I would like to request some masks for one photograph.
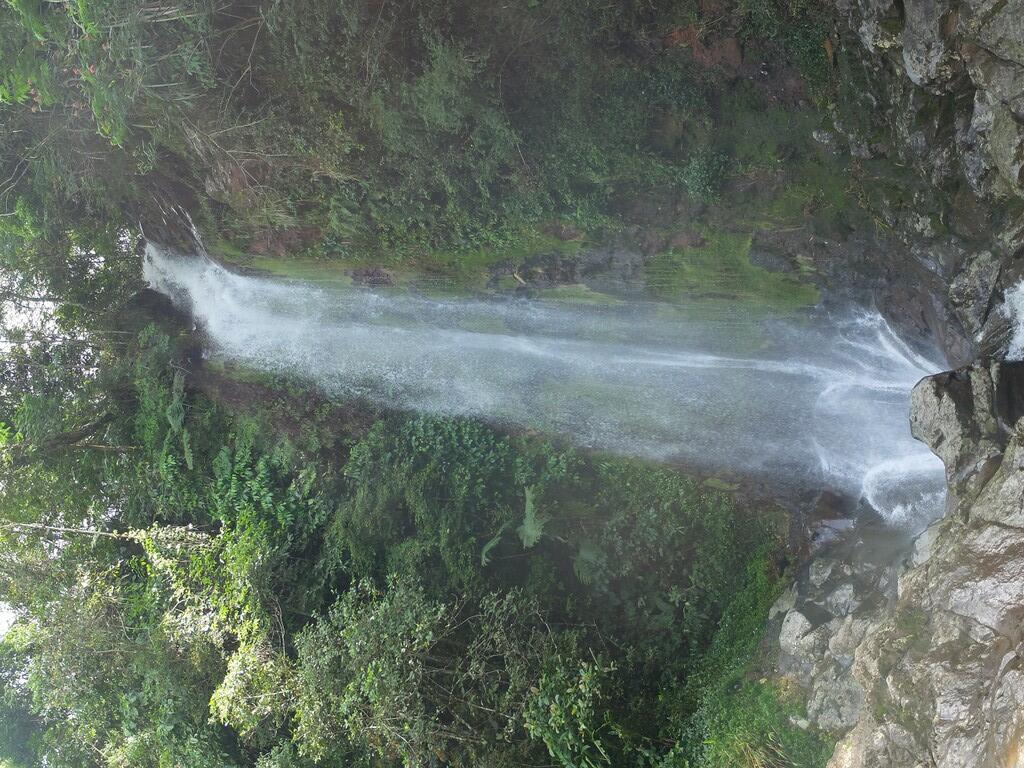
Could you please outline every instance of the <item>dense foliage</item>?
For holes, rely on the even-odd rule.
[[[366,427],[347,425],[337,408],[266,394],[243,412],[228,412],[208,395],[229,383],[207,373],[191,384],[178,341],[151,324],[119,352],[135,362],[107,380],[89,379],[63,391],[67,418],[90,405],[118,409],[87,437],[36,450],[41,415],[24,406],[7,417],[2,486],[3,598],[19,610],[19,621],[0,643],[5,732],[0,744],[10,765],[210,766],[385,765],[715,766],[732,739],[755,751],[767,744],[816,755],[817,743],[790,726],[780,693],[744,679],[779,575],[777,518],[764,509],[749,510],[674,470],[575,452],[536,438],[506,436],[478,422],[390,415]],[[289,438],[280,431],[283,423],[303,426]]]
[[[332,254],[385,247],[408,251],[505,243],[525,225],[555,215],[592,227],[629,206],[638,190],[678,190],[699,202],[714,195],[729,164],[710,127],[718,109],[719,68],[696,65],[678,31],[693,30],[699,38],[744,40],[762,55],[794,59],[818,91],[828,82],[825,20],[812,3],[711,3],[705,11],[694,0],[616,3],[605,0],[520,0],[500,4],[456,0],[376,1],[185,0],[165,5],[128,0],[12,1],[0,5],[3,79],[0,83],[0,172],[4,227],[15,234],[59,236],[71,220],[79,228],[135,216],[155,218],[174,196],[200,213],[207,227],[244,244],[288,229]]]
[[[575,451],[536,436],[512,435],[480,422],[373,411],[364,405],[324,402],[290,382],[251,381],[202,362],[185,324],[141,286],[132,228],[159,228],[180,204],[216,239],[251,249],[275,243],[339,258],[382,250],[404,259],[420,253],[506,247],[551,220],[586,229],[617,226],[641,193],[703,207],[732,175],[757,173],[791,151],[787,145],[721,128],[721,117],[751,109],[740,86],[724,95],[718,68],[697,62],[680,39],[733,40],[800,67],[813,97],[828,87],[827,26],[812,4],[577,1],[187,0],[166,4],[128,0],[0,2],[0,598],[19,618],[0,642],[0,765],[300,768],[304,766],[777,766],[818,764],[823,756],[816,736],[793,727],[786,693],[750,676],[763,623],[785,566],[785,543],[775,511],[747,505],[674,469]]]

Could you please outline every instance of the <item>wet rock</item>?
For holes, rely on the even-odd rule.
[[[837,564],[835,560],[823,557],[813,561],[810,565],[808,579],[811,585],[818,588],[822,587],[828,580]]]
[[[822,558],[809,566],[796,599],[780,627],[779,673],[800,682],[805,692],[809,721],[839,738],[828,768],[953,768],[1021,765],[1016,753],[1024,722],[1024,563],[1024,365],[987,360],[971,367],[925,379],[913,392],[913,430],[945,461],[955,510],[927,528],[899,562],[888,568],[857,561],[856,552]],[[889,592],[883,574],[896,572],[896,593]],[[834,616],[813,626],[813,609]]]
[[[936,359],[936,344],[951,365],[964,365],[977,355],[977,344],[965,330],[947,295],[950,280],[968,251],[952,238],[909,244],[887,238],[857,233],[835,238],[823,238],[804,229],[794,230],[759,230],[754,232],[749,257],[752,264],[774,271],[801,271],[815,281],[825,293],[848,304],[871,304],[877,307],[907,341],[925,357]]]
[[[635,247],[635,234],[620,243],[581,247],[576,253],[544,252],[531,255],[520,263],[504,262],[491,266],[490,285],[495,288],[502,278],[511,277],[524,290],[555,287],[562,285],[582,284],[597,290],[617,294],[625,291],[638,290],[642,287],[642,271],[646,256]]]
[[[526,259],[514,272],[514,276],[522,282],[533,287],[553,287],[578,283],[580,279],[580,260],[574,256],[567,256],[557,252],[551,253],[537,254]]]
[[[622,285],[629,285],[637,280],[645,262],[645,256],[632,247],[621,245],[611,245],[584,249],[577,254],[581,274],[585,282],[589,284],[596,279]]]
[[[1001,459],[1009,435],[1024,412],[1024,364],[991,361],[971,367],[926,378],[916,386],[911,395],[911,429],[914,436],[927,444],[943,460],[950,489],[959,500],[971,500],[991,478]]]
[[[950,285],[949,294],[953,307],[968,333],[974,336],[980,334],[993,309],[997,305],[995,294],[998,281],[1003,268],[1002,260],[994,255],[991,251],[985,250],[966,260],[966,266],[954,279]]]
[[[853,583],[845,583],[833,592],[826,598],[825,605],[826,609],[835,616],[847,616],[853,612],[860,604],[860,599],[857,595]]]
[[[846,518],[854,512],[851,497],[829,490],[824,490],[819,495],[814,505],[815,516],[823,520]]]
[[[393,274],[389,271],[381,267],[373,266],[352,269],[347,272],[355,284],[359,285],[379,287],[384,286],[391,286],[395,284],[395,279]]]
[[[146,326],[152,323],[171,333],[176,333],[184,329],[190,329],[195,325],[191,315],[179,309],[168,296],[148,288],[143,288],[132,295],[116,310],[115,317],[119,329],[137,333],[142,331]]]
[[[193,254],[206,252],[187,211],[169,197],[169,193],[159,189],[152,192],[153,202],[141,220],[140,225],[143,237],[136,249],[137,253],[146,246],[144,242],[148,241],[172,248],[184,254]]]

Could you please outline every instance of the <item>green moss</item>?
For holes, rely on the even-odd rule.
[[[806,108],[784,108],[776,104],[768,103],[762,93],[753,85],[742,81],[733,90],[724,91],[712,140],[716,149],[733,157],[739,172],[777,168],[792,161],[816,152],[811,135],[820,124],[821,118],[819,112]]]
[[[346,273],[354,266],[349,263],[309,258],[256,256],[237,262],[253,269],[280,277],[318,283],[331,283],[341,285],[352,285],[352,278]]]
[[[762,93],[752,84],[742,82],[724,93],[718,108],[712,140],[715,151],[732,158],[733,176],[729,190],[708,214],[708,219],[721,228],[761,227],[766,228],[805,226],[830,235],[866,220],[858,208],[858,198],[851,191],[850,162],[828,154],[811,136],[822,124],[821,112],[808,108],[785,107],[767,101]]]
[[[582,284],[564,285],[542,290],[537,292],[538,299],[568,303],[609,306],[621,303],[621,300],[611,295],[594,290]]]
[[[210,249],[213,255],[225,262],[288,279],[348,286],[353,283],[350,273],[356,269],[373,267],[387,269],[397,287],[414,287],[445,293],[484,289],[491,277],[493,267],[506,262],[516,268],[532,256],[540,254],[557,254],[570,255],[578,252],[584,243],[582,239],[565,241],[532,229],[524,229],[515,237],[498,247],[457,250],[427,250],[397,253],[376,253],[358,250],[329,255],[319,248],[312,248],[295,255],[273,256],[249,254],[229,241],[219,240]],[[512,278],[505,282],[510,290],[521,284]]]
[[[706,243],[703,247],[668,251],[654,257],[647,267],[648,284],[659,298],[674,300],[725,302],[739,302],[751,309],[762,311],[790,312],[813,305],[819,300],[816,288],[794,276],[770,272],[752,264],[749,259],[751,236],[740,233],[707,231],[705,235]]]
[[[583,244],[582,240],[565,241],[528,228],[500,246],[462,250],[433,250],[411,255],[411,261],[419,271],[425,273],[445,276],[461,287],[473,287],[482,288],[490,276],[492,267],[505,262],[517,266],[533,255],[553,253],[570,255],[579,251]]]

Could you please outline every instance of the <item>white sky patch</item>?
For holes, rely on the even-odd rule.
[[[1004,309],[1011,322],[1012,330],[1007,357],[1011,360],[1024,360],[1024,280],[1014,288],[1006,292],[1005,297]]]
[[[0,602],[0,638],[4,637],[14,623],[17,617],[15,613],[7,604]]]
[[[56,307],[51,301],[34,301],[0,300],[0,353],[9,350],[12,344],[4,335],[4,331],[15,331],[32,329],[42,331],[51,331],[53,326],[52,317]],[[15,276],[0,270],[0,288],[4,288],[15,282]]]

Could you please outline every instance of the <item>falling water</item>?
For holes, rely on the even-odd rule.
[[[566,436],[581,446],[685,464],[715,472],[770,476],[834,489],[863,499],[895,524],[917,527],[940,511],[944,490],[942,464],[909,434],[909,391],[920,378],[942,368],[904,345],[879,314],[871,312],[788,321],[751,316],[740,307],[724,312],[696,314],[690,309],[651,302],[621,302],[599,305],[517,299],[488,300],[397,295],[354,288],[340,289],[234,273],[206,258],[184,257],[150,245],[144,264],[149,284],[192,312],[207,332],[214,354],[273,372],[302,377],[337,395],[365,397],[382,404],[436,414],[474,416]]]

